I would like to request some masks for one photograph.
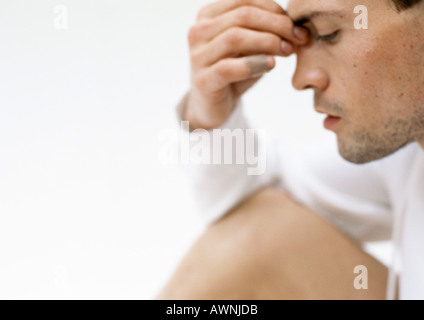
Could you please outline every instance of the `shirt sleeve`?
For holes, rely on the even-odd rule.
[[[392,217],[387,193],[385,189],[378,162],[358,166],[347,162],[339,154],[334,140],[325,141],[321,144],[303,151],[290,149],[280,140],[268,139],[250,126],[244,114],[242,106],[240,102],[226,123],[217,129],[243,132],[247,138],[253,130],[258,159],[255,167],[261,167],[260,174],[250,174],[252,167],[248,160],[243,163],[219,164],[215,162],[183,165],[192,181],[195,199],[200,214],[206,223],[211,223],[219,219],[261,188],[271,186],[288,191],[294,199],[308,207],[322,216],[351,238],[359,242],[387,240],[391,237]],[[188,132],[184,131],[181,138],[190,140],[191,151],[204,135],[213,136],[213,131]],[[184,99],[177,109],[180,121],[185,104]],[[213,153],[217,151],[213,143],[209,143],[209,151],[213,157]],[[235,153],[237,148],[233,147],[231,152]],[[245,147],[249,140],[245,138]]]

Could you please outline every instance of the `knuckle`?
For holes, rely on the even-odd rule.
[[[237,11],[236,15],[239,22],[243,23],[251,20],[254,19],[254,11],[251,7],[245,6],[241,6]]]
[[[203,36],[210,27],[211,25],[211,21],[206,19],[204,20],[203,20],[196,25],[196,27],[198,35]]]
[[[203,39],[207,31],[210,26],[210,22],[211,21],[203,20],[190,28],[188,34],[188,40],[190,45],[193,45],[197,43]]]
[[[190,54],[190,59],[191,63],[193,66],[197,66],[200,65],[202,56],[203,56],[200,50],[192,50]]]
[[[219,63],[218,63],[215,70],[216,76],[222,81],[224,81],[229,77],[231,70],[227,64],[223,62]]]
[[[240,28],[234,27],[235,28],[230,28],[226,33],[225,37],[225,41],[228,45],[233,46],[237,45],[241,42],[242,38],[242,33]]]
[[[202,33],[202,29],[203,31],[201,24],[196,24],[189,29],[188,35],[188,39],[190,44],[193,44],[197,42],[201,39]]]
[[[193,27],[190,27],[188,34],[188,40],[190,44],[194,44],[196,42],[197,36],[197,31],[196,26],[191,26]]]

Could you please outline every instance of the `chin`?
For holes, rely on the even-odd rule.
[[[359,165],[365,164],[382,158],[388,154],[381,154],[382,149],[377,152],[376,148],[371,148],[363,144],[352,142],[348,143],[344,141],[338,137],[338,145],[339,153],[343,159],[351,163]]]
[[[360,165],[383,159],[395,153],[409,144],[411,142],[408,142],[395,146],[382,143],[367,144],[355,142],[351,143],[345,143],[339,139],[338,142],[338,146],[340,155],[347,161],[351,163]]]

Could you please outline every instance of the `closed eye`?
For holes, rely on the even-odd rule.
[[[317,35],[316,40],[317,42],[334,43],[339,33],[339,31],[337,31],[330,34],[326,35],[319,36],[321,35]]]

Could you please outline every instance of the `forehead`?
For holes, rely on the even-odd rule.
[[[290,0],[288,4],[287,11],[288,15],[294,20],[308,16],[313,13],[322,13],[331,15],[332,14],[336,15],[343,16],[343,13],[347,13],[348,9],[352,4],[356,0]],[[320,15],[316,15],[317,17]]]

